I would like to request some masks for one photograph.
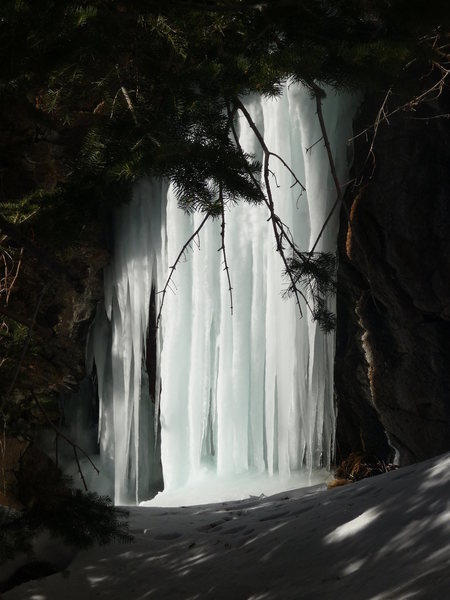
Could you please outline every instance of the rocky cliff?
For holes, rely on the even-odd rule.
[[[349,191],[342,215],[339,249],[340,254],[336,372],[336,390],[339,414],[337,438],[339,454],[344,455],[350,450],[364,450],[389,459],[390,451],[383,428],[392,446],[398,449],[401,464],[422,460],[448,450],[450,446],[450,130],[449,122],[450,99],[443,91],[439,96],[415,106],[414,110],[400,111],[377,128],[356,139],[354,173],[356,182]],[[383,98],[365,100],[356,123],[355,132],[362,131],[372,123]]]

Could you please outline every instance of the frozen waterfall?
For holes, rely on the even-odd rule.
[[[133,503],[148,499],[164,484],[163,499],[179,493],[181,502],[187,504],[192,487],[203,497],[207,490],[217,492],[217,500],[231,493],[239,496],[249,480],[258,482],[252,493],[264,491],[262,479],[280,489],[303,478],[306,485],[317,469],[329,467],[334,445],[335,414],[333,398],[334,335],[324,335],[303,306],[304,318],[300,318],[294,301],[281,298],[286,283],[265,207],[238,203],[226,210],[226,247],[234,298],[234,313],[230,314],[230,300],[221,252],[220,221],[208,222],[175,272],[172,288],[166,296],[160,329],[154,329],[155,308],[172,263],[200,222],[201,215],[188,216],[178,208],[172,189],[162,182],[145,181],[136,186],[133,201],[116,213],[114,259],[105,276],[105,305],[99,311],[90,339],[89,362],[95,362],[100,404],[99,432],[102,472],[116,503]],[[288,170],[278,160],[272,160],[274,201],[277,214],[287,223],[300,249],[307,250],[313,245],[336,196],[313,100],[301,86],[289,85],[279,99],[246,98],[246,105],[270,150],[282,156],[308,190],[301,194]],[[348,149],[354,105],[353,99],[330,92],[324,104],[324,115],[340,181],[347,182]],[[261,148],[243,117],[238,128],[243,149],[261,159]],[[335,251],[338,215],[337,210],[317,246],[318,251]]]

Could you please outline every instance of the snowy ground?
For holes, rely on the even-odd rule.
[[[79,554],[66,571],[41,580],[30,582],[3,594],[2,600],[77,600],[104,599],[113,600],[176,599],[279,600],[300,599],[367,600],[402,599],[450,600],[450,453],[436,459],[333,490],[325,490],[324,486],[282,493],[275,496],[213,505],[182,508],[131,508],[131,529],[136,539],[130,545],[110,545]]]

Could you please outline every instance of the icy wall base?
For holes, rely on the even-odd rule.
[[[165,488],[169,493],[201,480],[214,489],[219,479],[229,482],[258,474],[277,475],[285,483],[295,474],[329,466],[334,444],[333,366],[334,336],[324,336],[302,306],[304,317],[300,320],[294,301],[281,298],[286,283],[282,278],[282,263],[275,251],[272,230],[264,207],[239,203],[226,210],[226,244],[234,297],[234,315],[230,314],[230,299],[220,251],[220,222],[211,222],[203,229],[197,244],[176,269],[173,292],[167,295],[158,341],[160,356],[157,390],[161,389],[161,457]],[[91,343],[99,384],[100,408],[100,442],[103,467],[113,481],[115,502],[128,503],[147,499],[160,475],[155,457],[155,429],[152,421],[156,405],[150,400],[146,378],[142,376],[152,282],[161,290],[171,264],[200,221],[202,215],[186,216],[177,206],[172,189],[155,182],[144,182],[136,188],[134,200],[117,214],[115,256],[105,282],[106,313],[97,320]],[[305,251],[313,245],[336,196],[323,143],[314,144],[321,138],[314,102],[300,86],[290,86],[279,100],[247,99],[247,106],[270,149],[284,158],[308,189],[301,195],[288,170],[274,157],[272,163],[274,200],[277,214],[288,224],[299,247]],[[326,123],[340,178],[344,185],[347,178],[347,141],[350,137],[354,101],[330,95],[324,105]],[[240,139],[243,149],[261,158],[260,147],[245,120],[240,118]],[[317,245],[317,250],[335,251],[338,214]]]

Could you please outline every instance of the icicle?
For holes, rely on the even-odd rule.
[[[238,203],[225,211],[227,257],[234,290],[234,312],[231,316],[228,283],[222,269],[220,223],[208,222],[177,268],[165,302],[157,344],[160,354],[155,405],[150,402],[142,367],[145,356],[151,286],[160,291],[173,261],[200,222],[201,215],[186,216],[177,206],[173,190],[158,182],[145,182],[137,186],[132,203],[118,211],[113,265],[105,278],[105,308],[95,327],[93,349],[98,375],[101,406],[101,448],[108,473],[114,472],[115,501],[125,503],[142,500],[155,488],[158,474],[159,424],[161,428],[161,454],[165,491],[161,502],[179,489],[186,503],[189,485],[220,494],[221,480],[239,496],[255,475],[276,481],[278,487],[296,485],[299,473],[308,482],[316,469],[330,466],[334,441],[333,368],[334,336],[323,334],[302,305],[304,317],[300,320],[294,300],[283,300],[283,265],[275,250],[272,228],[264,207]],[[270,150],[282,156],[306,187],[306,193],[294,184],[292,175],[275,156],[271,158],[272,188],[276,213],[289,227],[298,246],[305,251],[312,247],[336,197],[314,103],[302,86],[289,85],[280,99],[246,98],[246,106]],[[354,100],[331,93],[324,103],[324,114],[340,180],[344,186],[347,179],[347,141],[350,137]],[[244,117],[239,122],[240,145],[261,159],[261,148]],[[338,210],[316,246],[319,251],[335,251]],[[111,321],[111,333],[105,330],[106,317]]]

